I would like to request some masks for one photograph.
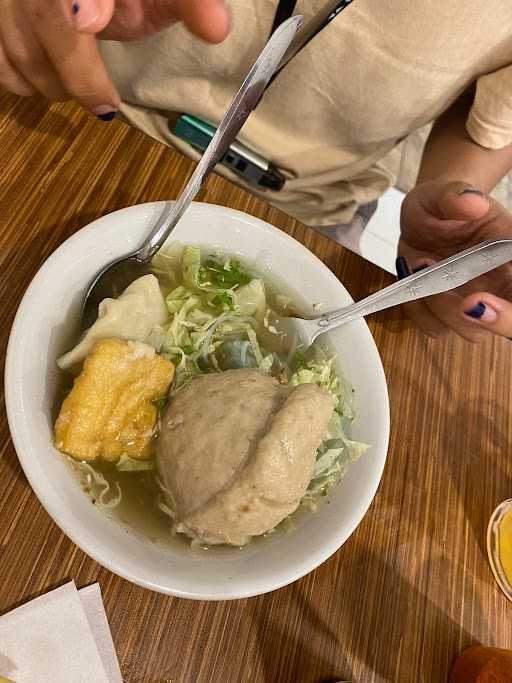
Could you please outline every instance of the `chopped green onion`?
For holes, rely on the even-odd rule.
[[[159,414],[164,411],[167,406],[169,400],[167,396],[165,397],[161,397],[153,400],[153,404],[156,408]]]
[[[250,275],[241,269],[240,263],[235,260],[226,261],[224,264],[212,259],[208,259],[199,269],[198,277],[198,281],[201,286],[205,286],[220,287],[224,289],[231,289],[237,286],[241,286],[249,283],[252,279]]]
[[[233,297],[229,292],[223,291],[218,294],[213,298],[212,302],[213,304],[222,308],[226,307],[230,310],[235,310],[234,302]]]

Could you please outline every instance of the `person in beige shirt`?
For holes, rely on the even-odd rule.
[[[369,207],[388,187],[392,178],[381,161],[399,142],[424,125],[434,123],[424,151],[415,187],[409,192],[403,204],[397,269],[399,276],[486,239],[512,235],[512,216],[488,194],[498,180],[512,168],[512,2],[497,0],[490,6],[475,0],[378,0],[355,0],[282,70],[241,132],[239,140],[274,163],[287,179],[282,191],[258,189],[266,200],[306,223],[332,236],[351,225],[355,213]],[[24,97],[38,92],[52,99],[76,98],[92,113],[107,121],[119,110],[128,121],[151,135],[197,159],[198,153],[170,132],[170,124],[182,112],[218,122],[248,69],[270,35],[278,0],[190,0],[2,0],[0,7],[0,85]],[[471,340],[479,340],[491,332],[512,337],[512,265],[506,265],[454,292],[409,305],[408,312],[427,333],[435,337],[451,329]],[[295,10],[307,20],[322,10],[326,0],[298,0]],[[241,179],[219,166],[219,171],[239,184]]]

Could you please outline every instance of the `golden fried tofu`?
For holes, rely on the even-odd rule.
[[[115,462],[124,454],[134,458],[146,459],[151,457],[151,443],[157,418],[157,410],[153,402],[167,394],[174,374],[174,366],[171,362],[156,354],[150,346],[141,343],[114,339],[98,341],[84,363],[81,374],[75,379],[72,390],[63,402],[55,427],[55,444],[60,451],[80,460],[92,460],[99,457]]]

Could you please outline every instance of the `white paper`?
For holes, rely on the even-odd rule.
[[[111,683],[103,664],[85,612],[73,581],[29,602],[0,617],[0,674],[20,683]]]
[[[118,660],[104,608],[99,584],[95,584],[79,590],[78,594],[83,606],[93,636],[108,679],[109,683],[123,683],[121,672],[119,666]]]

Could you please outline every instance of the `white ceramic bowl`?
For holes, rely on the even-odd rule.
[[[242,598],[272,591],[307,574],[339,549],[360,523],[376,492],[385,462],[388,441],[389,411],[386,383],[378,352],[365,322],[352,322],[329,337],[355,390],[357,416],[351,437],[372,443],[371,449],[353,466],[331,496],[329,505],[322,505],[317,512],[300,514],[295,529],[289,533],[276,533],[241,550],[227,548],[220,552],[190,550],[184,543],[164,549],[107,518],[91,504],[80,489],[68,464],[52,446],[52,419],[58,380],[56,357],[70,346],[83,296],[91,277],[107,262],[135,249],[161,212],[162,202],[131,207],[102,217],[72,236],[46,261],[33,280],[20,305],[10,337],[6,367],[6,401],[10,427],[17,454],[31,486],[50,516],[79,547],[108,569],[133,582],[150,589],[187,598],[208,600]],[[172,236],[177,241],[217,248],[258,264],[259,268],[274,274],[310,305],[321,302],[325,311],[352,301],[348,293],[326,266],[295,240],[270,225],[248,215],[218,206],[194,203],[187,212]]]

